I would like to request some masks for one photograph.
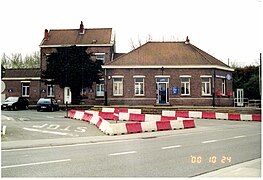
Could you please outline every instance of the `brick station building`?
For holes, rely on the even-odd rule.
[[[208,54],[190,43],[188,38],[183,42],[149,42],[134,50],[125,54],[115,53],[115,37],[111,28],[93,28],[85,29],[82,21],[78,29],[57,29],[45,30],[43,39],[40,44],[41,62],[41,67],[38,69],[6,69],[6,75],[2,80],[6,83],[6,88],[4,92],[5,98],[12,96],[23,96],[28,98],[32,105],[41,97],[53,97],[64,104],[66,101],[71,102],[71,94],[69,88],[60,89],[59,85],[53,85],[47,80],[41,78],[41,72],[46,69],[46,60],[48,55],[57,51],[57,48],[66,47],[74,45],[78,47],[85,47],[87,52],[93,54],[92,59],[95,61],[103,61],[104,75],[99,84],[94,83],[92,89],[84,88],[81,93],[83,99],[83,103],[91,105],[101,105],[105,104],[114,105],[183,105],[206,106],[216,105],[217,106],[233,106],[232,93],[232,73],[234,70],[214,57]]]
[[[82,47],[86,48],[87,53],[92,53],[92,60],[103,61],[104,64],[113,60],[113,58],[119,54],[115,52],[115,36],[111,28],[85,28],[82,21],[78,29],[52,29],[44,31],[44,36],[40,44],[41,66],[39,69],[6,69],[6,76],[2,80],[6,83],[6,88],[4,92],[6,98],[10,96],[20,96],[27,97],[32,105],[41,97],[53,97],[63,103],[67,101],[70,103],[72,99],[70,89],[66,87],[63,89],[56,85],[51,84],[48,80],[41,78],[41,72],[46,69],[46,64],[47,56],[57,51],[57,48],[73,46]],[[90,89],[85,87],[82,91],[83,102],[86,104],[104,104],[104,81],[102,78],[99,84],[94,83],[93,87]]]
[[[105,70],[105,84],[107,92],[107,103],[113,105],[117,104],[134,105],[177,105],[210,106],[214,105],[219,106],[233,106],[233,101],[231,97],[232,93],[232,72],[235,71],[219,60],[191,44],[187,36],[186,42],[149,42],[134,50],[117,58],[113,61],[108,63],[103,66]]]

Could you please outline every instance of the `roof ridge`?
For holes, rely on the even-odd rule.
[[[112,28],[83,28],[86,30],[94,30],[107,29],[114,29]],[[49,29],[53,31],[55,30],[58,31],[62,31],[75,30],[80,30],[78,29]]]
[[[231,67],[225,64],[225,63],[211,55],[199,48],[191,44],[191,46],[195,48],[199,54],[212,64],[214,63],[211,61],[205,56],[203,55],[205,54],[212,57],[213,58],[226,66],[230,68]]]
[[[204,52],[204,51],[191,44],[190,43],[191,47],[192,47],[203,57],[211,64],[213,63],[200,52],[200,51]]]
[[[137,50],[149,43],[151,43],[149,41],[140,46],[134,49],[129,52],[122,55],[118,57],[114,60],[109,62],[110,63],[108,63],[104,65],[108,65],[112,64],[112,63],[117,61],[124,56],[128,55]]]

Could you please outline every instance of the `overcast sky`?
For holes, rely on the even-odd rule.
[[[31,54],[35,51],[39,51],[39,45],[43,37],[45,29],[75,29],[79,28],[80,21],[83,21],[85,28],[113,28],[116,34],[116,44],[117,52],[129,52],[131,49],[131,39],[135,44],[140,39],[144,43],[149,35],[155,40],[164,41],[162,40],[184,41],[188,35],[191,43],[227,64],[229,58],[231,62],[236,62],[243,65],[255,64],[259,59],[259,53],[263,51],[263,29],[262,25],[263,21],[263,0],[69,0],[38,0],[34,1],[30,0],[1,0],[0,5],[1,9],[0,14],[1,19],[0,44],[0,54],[22,53],[22,55]]]

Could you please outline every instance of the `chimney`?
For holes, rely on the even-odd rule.
[[[44,36],[44,40],[48,40],[48,38],[49,34],[47,29],[45,29]]]
[[[190,44],[190,41],[187,35],[186,39],[185,44]]]
[[[84,26],[82,20],[81,22],[79,32],[80,34],[84,34]]]

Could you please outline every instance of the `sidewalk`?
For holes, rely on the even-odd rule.
[[[197,176],[198,178],[209,177],[261,177],[261,158],[257,159],[249,161],[235,165],[221,169],[208,173],[198,176]]]

